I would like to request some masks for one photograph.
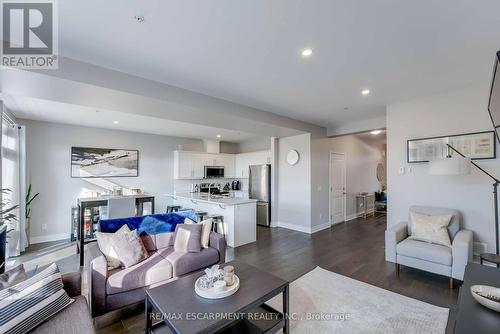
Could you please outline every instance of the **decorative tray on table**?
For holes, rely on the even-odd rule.
[[[209,299],[218,299],[227,297],[233,295],[239,288],[240,283],[237,275],[233,275],[233,284],[229,286],[225,286],[219,287],[216,285],[210,288],[204,287],[201,282],[205,275],[197,279],[195,283],[195,292],[201,297]],[[220,282],[226,282],[222,281],[217,281]]]

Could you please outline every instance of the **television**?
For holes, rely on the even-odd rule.
[[[499,66],[500,58],[500,50],[496,54],[495,63],[493,72],[493,76],[491,85],[489,102],[488,109],[498,141],[500,142],[500,64]]]

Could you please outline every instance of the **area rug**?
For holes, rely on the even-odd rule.
[[[373,286],[317,267],[291,283],[290,290],[291,333],[330,333],[349,334],[353,333],[416,334],[440,334],[445,333],[448,317],[449,309],[439,307]],[[267,303],[278,310],[282,310],[282,300],[281,295],[271,300]]]

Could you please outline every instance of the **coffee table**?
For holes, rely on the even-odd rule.
[[[207,333],[274,333],[283,328],[285,334],[289,334],[289,282],[240,261],[232,261],[223,265],[232,265],[235,269],[235,274],[240,278],[240,286],[238,291],[231,296],[220,299],[206,299],[199,296],[195,293],[194,287],[195,281],[205,273],[201,271],[180,278],[168,284],[146,290],[145,312],[146,318],[146,333],[167,333],[184,334]],[[283,312],[278,311],[263,303],[280,294],[283,294]]]

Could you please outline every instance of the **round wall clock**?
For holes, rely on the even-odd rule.
[[[295,165],[298,163],[299,159],[299,153],[295,150],[289,150],[287,154],[286,160],[289,165]]]

